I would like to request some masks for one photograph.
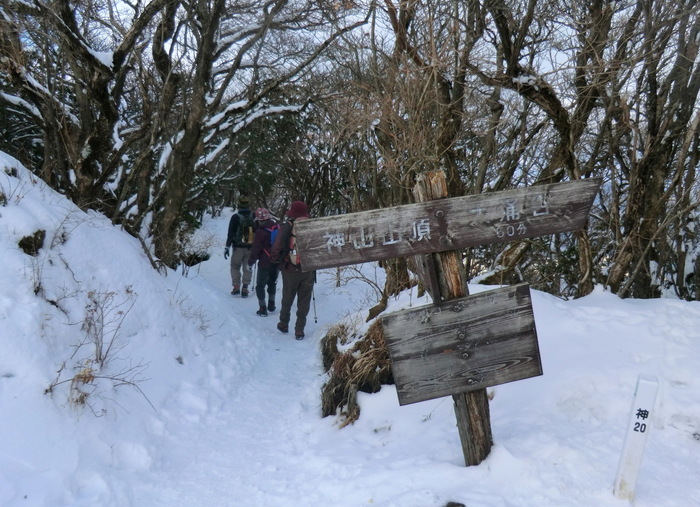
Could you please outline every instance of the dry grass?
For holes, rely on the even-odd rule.
[[[322,389],[322,412],[324,417],[338,415],[342,418],[341,427],[351,424],[360,417],[360,409],[356,399],[357,391],[371,393],[378,392],[383,384],[394,384],[388,349],[381,324],[377,321],[370,326],[366,335],[356,341],[352,348],[343,352],[339,351],[338,344],[346,344],[349,340],[349,329],[342,325],[331,328],[321,343],[324,366],[330,377]]]

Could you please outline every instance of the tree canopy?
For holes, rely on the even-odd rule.
[[[85,208],[98,209],[142,239],[155,256],[171,268],[181,262],[180,242],[207,208],[231,204],[241,192],[280,214],[291,199],[305,199],[317,214],[334,214],[413,202],[411,189],[420,173],[441,168],[446,173],[451,197],[596,176],[604,180],[586,231],[463,251],[469,277],[496,283],[523,281],[562,297],[582,296],[601,283],[622,297],[655,297],[670,293],[686,299],[700,299],[699,187],[696,174],[700,160],[700,13],[694,0],[503,0],[310,1],[152,0],[148,1],[94,0],[88,2],[7,0],[0,9],[0,148],[32,167],[41,178]],[[388,263],[402,281],[409,266]]]

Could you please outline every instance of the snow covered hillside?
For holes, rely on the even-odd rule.
[[[277,332],[275,316],[257,317],[255,298],[232,298],[223,245],[230,212],[206,221],[198,239],[209,249],[212,259],[183,273],[159,274],[152,269],[139,242],[96,213],[85,213],[41,183],[9,156],[0,155],[0,506],[102,506],[226,506],[283,507],[328,506],[441,507],[452,501],[471,507],[621,506],[630,504],[613,496],[612,491],[637,377],[641,374],[656,376],[659,389],[637,487],[635,505],[645,507],[700,506],[700,304],[668,299],[646,301],[622,300],[600,289],[586,298],[570,302],[532,291],[544,376],[495,387],[490,408],[495,446],[485,463],[465,468],[450,397],[399,407],[393,385],[374,395],[360,394],[361,417],[355,424],[339,430],[336,419],[320,417],[320,391],[325,379],[318,347],[326,329],[343,318],[361,328],[369,301],[367,286],[359,282],[335,288],[333,271],[320,272],[312,312],[303,342]],[[390,310],[431,303],[407,293],[391,302]],[[18,242],[45,230],[42,247],[32,253],[32,241]],[[381,270],[366,264],[362,269],[381,283]],[[472,293],[489,289],[471,285]]]

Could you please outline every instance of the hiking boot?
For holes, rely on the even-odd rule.
[[[231,293],[231,294],[235,296],[235,295],[239,295],[241,293],[240,289],[238,285],[234,285],[232,290]]]
[[[267,310],[265,306],[260,306],[259,310],[255,313],[259,316],[268,316],[268,314]]]
[[[243,285],[242,289],[240,294],[242,298],[244,298],[248,297],[249,293],[248,287],[247,285]]]
[[[287,332],[288,334],[288,325],[281,322],[280,321],[277,325],[277,329],[281,332],[286,334]]]
[[[275,311],[276,307],[274,301],[272,300],[268,302],[267,309],[270,313],[271,312]]]
[[[295,339],[298,340],[303,340],[305,336],[303,332],[297,331],[295,333]]]

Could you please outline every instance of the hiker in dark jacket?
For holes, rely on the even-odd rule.
[[[300,340],[304,338],[304,331],[311,301],[315,279],[315,272],[302,272],[301,264],[294,264],[290,259],[290,241],[292,237],[293,225],[295,221],[309,218],[306,204],[301,201],[294,201],[287,212],[288,221],[283,224],[277,236],[271,252],[271,259],[273,263],[279,263],[283,283],[281,307],[277,329],[286,334],[289,330],[289,324],[291,317],[291,308],[296,297],[297,305],[296,319],[294,327],[296,339]]]
[[[260,316],[266,316],[275,309],[275,302],[276,286],[278,275],[278,265],[271,262],[270,258],[272,246],[271,238],[274,231],[280,227],[267,208],[258,208],[255,212],[255,219],[257,226],[253,243],[248,260],[248,266],[252,267],[257,261],[256,294],[259,304],[259,310],[255,313]],[[266,291],[268,296],[267,303],[265,297]]]
[[[252,271],[248,264],[248,260],[251,248],[251,244],[245,244],[241,242],[241,225],[245,218],[251,216],[250,201],[248,197],[243,196],[239,199],[237,212],[231,218],[229,223],[227,239],[223,258],[227,259],[229,255],[229,248],[233,247],[230,263],[230,270],[233,288],[231,294],[243,297],[247,297],[249,293],[248,287],[252,278]]]

